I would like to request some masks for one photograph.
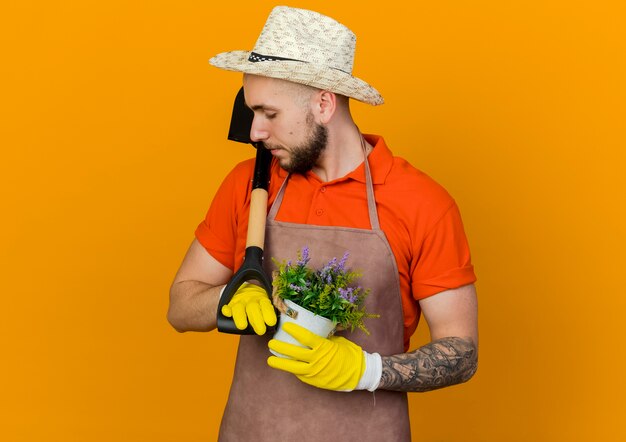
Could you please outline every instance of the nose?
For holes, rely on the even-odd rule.
[[[255,115],[251,126],[250,135],[250,139],[254,142],[259,142],[267,140],[269,136],[269,133],[262,123],[263,118],[259,118]]]

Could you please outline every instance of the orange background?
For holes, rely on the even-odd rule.
[[[24,0],[3,6],[0,21],[2,48],[0,92],[1,193],[0,260],[2,276],[0,400],[0,439],[10,441],[214,441],[230,381],[237,338],[218,334],[177,334],[165,321],[168,287],[221,179],[236,162],[253,155],[250,147],[225,141],[233,99],[242,77],[208,66],[209,57],[224,50],[251,49],[274,2],[118,1],[45,2]],[[481,349],[478,375],[467,385],[409,397],[415,441],[624,441],[624,317],[625,216],[626,12],[623,1],[567,1],[377,2],[352,0],[337,2],[301,1],[290,5],[320,10],[348,25],[358,36],[355,74],[376,85],[388,102],[379,109],[356,103],[353,111],[362,131],[383,134],[392,150],[435,178],[454,195],[462,211],[479,279]],[[416,346],[428,341],[428,330],[422,326],[412,343]]]

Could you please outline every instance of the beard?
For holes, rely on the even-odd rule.
[[[295,173],[304,174],[312,169],[316,164],[327,145],[328,135],[327,127],[312,122],[312,115],[307,116],[307,122],[310,122],[311,131],[309,137],[301,144],[290,149],[288,158],[284,161],[280,161],[280,166],[289,173]]]

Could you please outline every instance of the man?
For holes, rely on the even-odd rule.
[[[237,51],[220,54],[209,61],[216,67],[245,73],[243,80],[246,104],[255,112],[250,137],[263,144],[275,157],[271,166],[265,256],[286,260],[307,245],[324,260],[350,252],[351,266],[362,271],[361,285],[371,290],[365,307],[381,316],[367,323],[371,335],[355,332],[323,339],[295,326],[286,330],[306,347],[302,348],[273,340],[264,332],[277,321],[264,290],[251,284],[241,288],[224,311],[242,329],[250,323],[258,335],[241,336],[232,387],[220,430],[220,440],[290,441],[297,440],[410,440],[406,392],[431,390],[467,381],[477,369],[477,306],[473,269],[457,205],[444,189],[400,158],[393,157],[381,136],[361,135],[350,114],[349,97],[375,106],[384,102],[374,87],[351,75],[355,44],[354,33],[336,21],[315,12],[278,6],[271,13],[253,51]],[[216,310],[222,288],[243,261],[253,161],[239,164],[224,181],[196,235],[171,288],[168,320],[179,331],[208,331],[216,328]],[[408,343],[422,311],[428,323],[432,342],[408,354]],[[268,347],[291,358],[270,357]],[[271,271],[272,263],[266,257],[265,267]]]

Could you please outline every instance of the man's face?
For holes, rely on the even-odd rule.
[[[325,148],[327,143],[327,131],[325,126],[317,123],[311,110],[311,97],[315,91],[281,80],[251,75],[244,75],[244,92],[246,103],[255,113],[250,136],[253,141],[261,141],[272,153],[278,160],[282,168],[292,173],[305,173],[314,167]]]

